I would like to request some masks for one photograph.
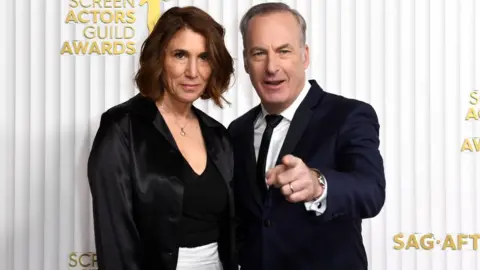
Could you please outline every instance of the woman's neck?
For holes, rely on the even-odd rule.
[[[172,114],[180,119],[185,119],[189,118],[192,114],[192,104],[190,103],[185,103],[177,100],[171,97],[167,94],[164,94],[163,98],[159,101],[157,102],[157,106],[159,106],[165,112]]]

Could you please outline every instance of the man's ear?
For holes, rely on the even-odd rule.
[[[310,61],[309,48],[307,44],[306,45],[305,43],[304,48],[305,46],[302,58],[302,62],[304,63],[304,69],[307,69],[309,65]]]
[[[249,69],[247,63],[247,57],[245,49],[243,50],[243,54],[244,68],[246,73],[249,74]]]

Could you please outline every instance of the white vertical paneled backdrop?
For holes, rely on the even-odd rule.
[[[381,124],[381,151],[385,160],[387,179],[387,202],[380,215],[364,222],[364,237],[371,270],[480,270],[480,250],[470,238],[460,251],[457,234],[480,234],[480,172],[480,152],[460,151],[464,138],[480,138],[480,121],[464,121],[469,106],[480,110],[480,105],[470,105],[470,92],[480,89],[480,0],[290,0],[285,2],[298,9],[308,21],[307,39],[311,49],[311,65],[307,74],[318,81],[327,91],[363,100],[372,104],[377,111]],[[86,163],[92,140],[98,127],[100,114],[108,108],[128,99],[137,92],[132,81],[139,55],[61,55],[60,51],[64,41],[83,39],[83,30],[88,25],[64,23],[71,0],[1,0],[0,19],[0,197],[0,268],[8,270],[49,269],[94,269],[94,246],[90,196],[86,176]],[[227,28],[226,43],[236,62],[235,83],[226,95],[233,105],[221,111],[208,102],[197,102],[199,107],[226,125],[259,102],[243,68],[242,41],[238,29],[239,19],[251,5],[265,1],[172,0],[162,4],[162,10],[178,5],[195,5],[207,11]],[[442,245],[436,245],[430,251],[425,248],[395,249],[394,235],[400,233],[407,235],[432,233],[442,242],[450,233],[458,250],[442,250]],[[147,8],[135,0],[136,20],[134,24],[137,53],[148,32],[146,22]],[[93,0],[83,0],[86,5]]]

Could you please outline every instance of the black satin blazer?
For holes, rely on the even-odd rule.
[[[183,182],[189,166],[181,154],[166,124],[153,101],[139,94],[129,100],[110,109],[102,115],[100,126],[93,144],[88,163],[88,177],[93,200],[94,227],[97,257],[99,270],[175,270],[178,256],[179,222],[182,215]],[[228,187],[229,203],[229,219],[220,227],[219,253],[224,269],[234,269],[237,265],[235,257],[233,218],[234,210],[232,186],[233,168],[233,152],[227,132],[224,126],[195,107],[194,112],[198,117],[208,154],[220,172]]]

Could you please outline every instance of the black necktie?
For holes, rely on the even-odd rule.
[[[265,197],[266,191],[266,180],[265,178],[266,162],[269,146],[274,128],[279,124],[283,117],[279,115],[268,115],[265,117],[267,125],[262,137],[262,139],[258,155],[257,164],[257,182],[263,198]]]

